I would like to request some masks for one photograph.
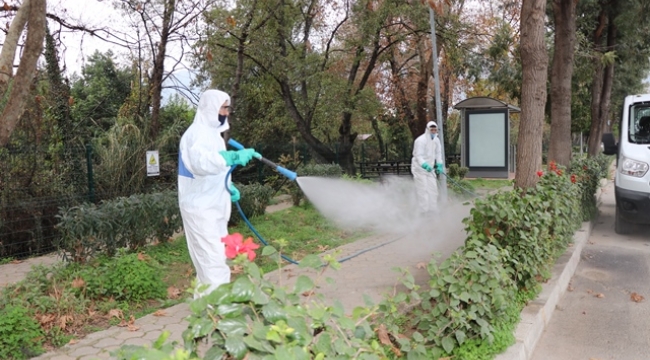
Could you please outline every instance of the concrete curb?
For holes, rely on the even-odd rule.
[[[495,360],[529,360],[534,353],[535,348],[551,318],[558,303],[568,286],[570,281],[573,276],[580,261],[581,253],[590,236],[596,220],[584,222],[582,226],[573,236],[573,243],[557,261],[552,270],[552,276],[550,280],[542,285],[542,290],[536,299],[528,304],[521,312],[521,319],[515,330],[516,343],[508,348],[506,352],[496,356]],[[600,205],[602,189],[607,182],[604,178],[596,194],[597,204]]]

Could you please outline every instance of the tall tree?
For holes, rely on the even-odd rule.
[[[160,113],[163,85],[167,79],[171,77],[174,72],[183,66],[183,58],[186,53],[185,49],[190,47],[197,39],[197,33],[201,25],[198,20],[215,4],[216,0],[192,0],[186,1],[166,0],[143,1],[139,0],[115,0],[115,5],[122,9],[136,31],[131,50],[136,54],[137,62],[143,64],[150,58],[152,66],[145,82],[149,85],[144,101],[151,106],[150,137],[155,139],[161,130],[160,123]],[[144,70],[139,72],[144,74]]]
[[[576,35],[576,0],[553,0],[552,4],[555,28],[554,37],[554,51],[551,72],[551,132],[548,159],[568,168],[571,157],[572,148],[571,125],[571,105],[572,101],[571,92]]]
[[[30,86],[36,73],[37,61],[41,54],[46,30],[46,0],[25,0],[17,12],[15,17],[10,26],[0,56],[0,93],[7,102],[2,104],[2,112],[0,116],[0,146],[5,146],[9,141],[11,135],[25,109]],[[17,71],[13,74],[13,64],[19,40],[27,25],[25,44]]]
[[[277,98],[283,103],[282,118],[290,119],[297,132],[308,145],[313,154],[326,162],[337,162],[349,173],[355,172],[352,148],[362,121],[371,132],[370,116],[363,110],[377,102],[373,78],[383,56],[399,42],[389,40],[387,34],[396,31],[403,24],[390,21],[400,12],[412,6],[403,0],[361,1],[342,5],[322,0],[284,1],[250,1],[239,1],[234,9],[222,8],[209,15],[209,36],[198,46],[203,50],[198,61],[210,76],[214,84],[227,89],[233,88],[232,77],[237,65],[237,54],[243,54],[245,62],[241,86],[269,98],[264,110],[246,114],[249,119],[268,118],[269,113],[277,110]],[[236,107],[237,117],[242,118],[242,110],[251,111],[250,107],[238,100]],[[268,122],[257,122],[262,126],[268,126]],[[253,97],[252,102],[261,101]],[[332,138],[336,144],[328,143]],[[277,117],[269,120],[278,121]],[[251,10],[253,18],[250,22]]]
[[[548,58],[545,42],[545,24],[546,0],[523,0],[522,5],[520,25],[521,35],[522,86],[521,95],[521,118],[517,149],[517,164],[515,186],[522,188],[529,188],[534,186],[537,181],[536,171],[541,168],[542,152],[542,138],[544,119],[544,112],[547,93],[546,89]]]

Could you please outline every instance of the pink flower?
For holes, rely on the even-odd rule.
[[[543,171],[537,171],[536,173],[538,177],[542,177],[543,175]]]
[[[253,239],[249,236],[244,242],[243,237],[240,233],[236,233],[225,236],[221,240],[225,245],[225,251],[227,259],[233,259],[240,254],[247,254],[249,261],[253,261],[256,256],[255,249],[259,248],[258,244],[253,243]]]

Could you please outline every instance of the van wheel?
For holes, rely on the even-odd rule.
[[[618,207],[619,206],[616,206],[615,219],[615,232],[622,235],[631,233],[631,224],[627,222],[623,219]]]

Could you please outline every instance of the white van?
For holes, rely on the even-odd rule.
[[[616,206],[615,231],[619,234],[625,234],[631,230],[629,224],[650,224],[650,97],[650,93],[640,95],[631,95],[626,97],[623,105],[620,132],[620,138],[617,148],[617,167],[615,175],[615,192]]]

